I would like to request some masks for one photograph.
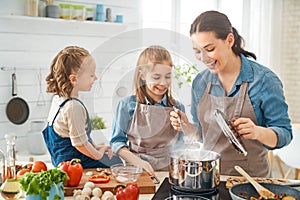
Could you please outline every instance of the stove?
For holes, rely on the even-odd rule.
[[[155,194],[152,199],[153,200],[231,200],[231,198],[228,190],[225,186],[225,182],[221,182],[219,186],[217,188],[210,190],[204,191],[200,193],[195,191],[184,191],[170,184],[168,178],[165,178]]]

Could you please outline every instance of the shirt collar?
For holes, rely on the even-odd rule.
[[[165,93],[161,101],[155,104],[161,104],[159,105],[167,106],[167,96]],[[147,105],[153,105],[151,103],[147,98],[146,96],[145,99]]]
[[[240,54],[242,64],[241,67],[240,73],[235,84],[236,85],[241,85],[243,81],[244,82],[252,82],[254,78],[253,74],[253,70],[251,66],[251,61],[246,58],[243,54]],[[215,73],[212,81],[213,84],[220,85],[220,83],[217,75]]]
[[[251,68],[251,61],[246,58],[243,54],[240,55],[242,63],[242,64],[239,77],[238,78],[236,82],[236,84],[240,85],[243,82],[252,82],[254,78],[252,66]]]

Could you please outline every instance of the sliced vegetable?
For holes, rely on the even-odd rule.
[[[89,181],[93,182],[94,183],[108,183],[110,180],[110,176],[102,175],[93,175],[89,177],[88,180]]]

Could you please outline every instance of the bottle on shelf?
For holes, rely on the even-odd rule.
[[[26,15],[28,16],[32,16],[37,17],[38,15],[39,6],[38,5],[39,1],[37,0],[26,0]]]
[[[0,192],[3,199],[18,199],[22,194],[19,182],[18,181],[16,176],[15,159],[15,144],[16,136],[11,134],[6,134],[5,136],[7,148],[7,153],[5,161],[5,170],[3,178],[3,182],[0,188]]]

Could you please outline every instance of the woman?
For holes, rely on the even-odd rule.
[[[181,112],[171,112],[171,119],[173,127],[178,130],[180,129],[177,119],[178,116],[182,117],[184,130],[187,131],[196,125],[197,126],[204,149],[215,151],[221,154],[221,174],[232,175],[239,175],[234,169],[234,165],[239,165],[245,169],[250,175],[255,176],[267,177],[271,176],[271,171],[268,159],[268,150],[280,148],[289,144],[292,139],[292,133],[290,121],[288,114],[288,107],[285,101],[282,84],[278,77],[269,69],[249,59],[251,57],[257,59],[254,54],[243,49],[243,39],[231,24],[226,15],[216,11],[207,11],[198,16],[191,25],[190,33],[196,57],[206,65],[207,69],[198,74],[195,78],[192,85],[192,97],[191,112],[193,119],[195,125],[189,123],[185,114]],[[215,119],[214,114],[217,109],[223,111],[227,117],[233,122],[233,126],[241,136],[243,142],[248,153],[247,156],[238,153],[223,134]]]

